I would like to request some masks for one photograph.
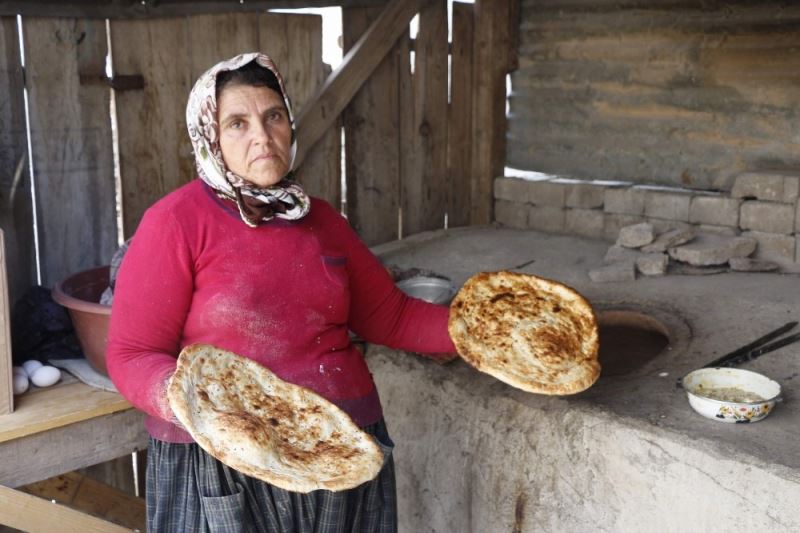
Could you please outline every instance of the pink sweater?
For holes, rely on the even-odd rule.
[[[298,222],[276,219],[252,229],[241,221],[233,203],[219,199],[199,178],[165,197],[146,212],[124,259],[116,284],[108,343],[107,363],[110,376],[122,395],[138,408],[150,415],[145,423],[152,437],[171,442],[192,442],[190,435],[168,421],[173,417],[165,396],[165,382],[176,368],[176,358],[182,347],[195,343],[207,343],[253,359],[287,381],[310,388],[346,411],[360,427],[377,421],[383,416],[375,385],[362,355],[349,341],[348,328],[370,342],[411,351],[437,353],[456,351],[447,333],[448,309],[407,297],[397,289],[382,265],[359,239],[345,219],[326,202],[313,198],[310,213]]]

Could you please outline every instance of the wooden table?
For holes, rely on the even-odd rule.
[[[118,394],[95,389],[75,380],[65,373],[64,382],[51,388],[34,390],[15,398],[15,412],[0,416],[0,523],[29,531],[53,531],[54,524],[59,524],[59,530],[102,531],[128,531],[111,523],[18,491],[13,488],[116,458],[147,447],[148,436],[143,424],[143,414],[135,409]]]

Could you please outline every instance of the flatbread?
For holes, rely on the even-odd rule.
[[[196,344],[184,348],[179,357],[177,368],[168,385],[168,399],[176,416],[203,449],[229,467],[289,491],[305,493],[319,489],[335,491],[350,489],[376,477],[383,465],[383,454],[374,439],[359,428],[344,411],[310,390],[281,380],[268,369],[249,359],[209,345]]]
[[[469,279],[459,291],[450,306],[449,332],[460,356],[472,366],[513,386],[529,392],[556,395],[577,393],[591,386],[601,374],[598,356],[599,341],[596,317],[589,303],[576,291],[558,282],[526,274],[502,271],[491,273],[480,273]]]

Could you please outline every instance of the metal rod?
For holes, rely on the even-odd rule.
[[[734,351],[720,357],[705,365],[704,368],[724,366],[726,362],[745,356],[756,348],[760,347],[767,342],[774,339],[798,325],[798,321],[792,321],[750,343]],[[783,346],[782,344],[771,349]]]
[[[793,335],[780,339],[772,343],[756,349],[748,353],[742,354],[739,356],[724,362],[724,363],[719,366],[734,366],[738,364],[756,359],[762,355],[780,348],[782,347],[800,340],[800,333],[798,333]]]

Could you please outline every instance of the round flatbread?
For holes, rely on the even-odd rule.
[[[186,347],[179,356],[177,368],[168,385],[168,398],[174,413],[199,445],[208,453],[230,467],[286,490],[304,493],[319,489],[335,491],[350,489],[376,477],[383,464],[383,454],[374,439],[358,427],[344,411],[310,390],[284,381],[264,367],[249,359],[213,346],[197,344]]]
[[[450,306],[449,332],[460,356],[474,367],[513,386],[530,392],[557,395],[577,393],[591,386],[601,374],[598,356],[599,341],[596,317],[589,303],[573,289],[557,282],[527,274],[502,271],[491,273],[480,273],[469,279],[459,291]]]

